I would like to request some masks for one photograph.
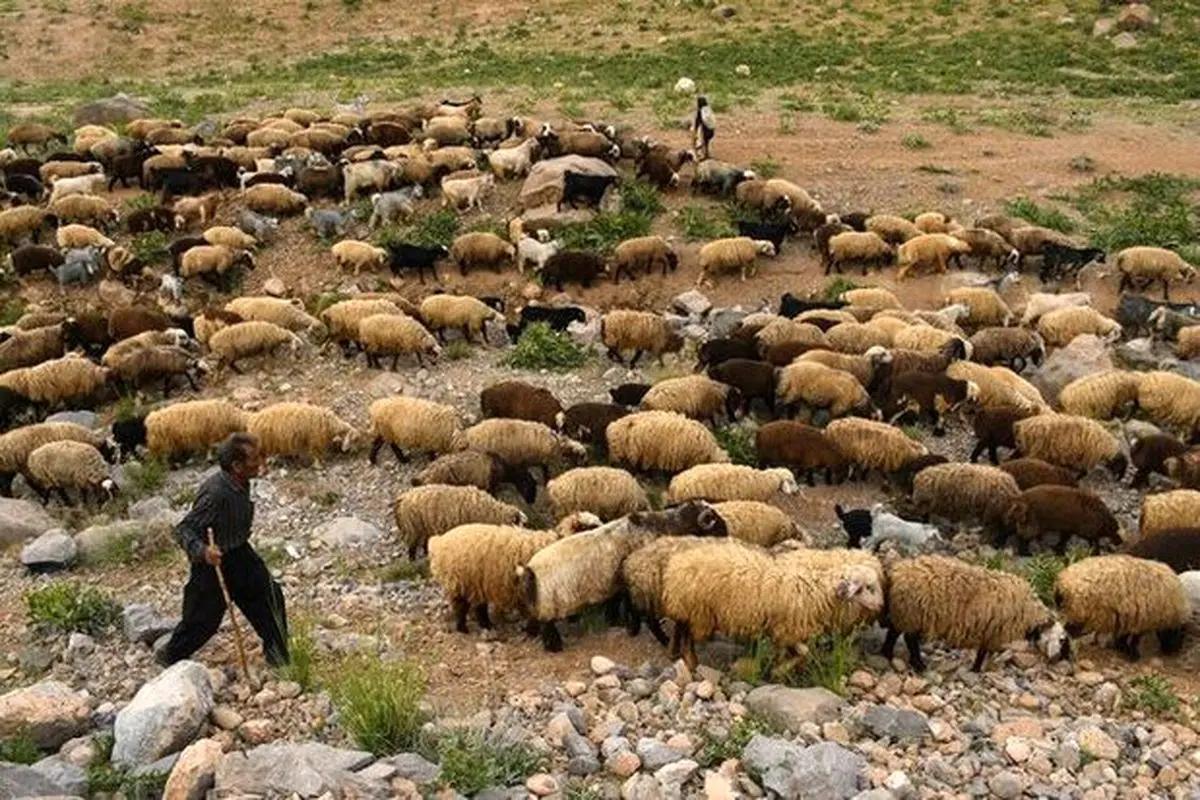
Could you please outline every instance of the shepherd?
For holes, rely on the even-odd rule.
[[[692,128],[694,138],[696,161],[707,159],[710,155],[709,146],[715,134],[715,115],[705,95],[697,96],[696,110],[693,121]]]
[[[223,572],[229,595],[260,638],[267,663],[275,667],[288,663],[286,610],[282,591],[249,541],[254,510],[249,482],[260,475],[263,462],[256,437],[242,431],[229,436],[217,449],[220,469],[202,483],[190,511],[175,529],[174,536],[191,561],[190,576],[184,590],[182,618],[166,644],[156,654],[156,661],[166,667],[195,653],[217,632],[227,608],[217,570]]]

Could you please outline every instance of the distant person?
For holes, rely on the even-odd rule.
[[[254,507],[250,494],[250,481],[261,473],[262,461],[257,439],[248,433],[234,433],[218,446],[219,470],[202,483],[190,511],[175,529],[174,536],[191,560],[190,576],[184,590],[182,618],[166,644],[156,654],[156,660],[165,667],[189,657],[198,650],[217,632],[226,611],[226,605],[218,580],[217,567],[222,569],[230,596],[262,641],[267,664],[278,666],[288,663],[286,614],[283,595],[261,558],[249,544]]]
[[[715,116],[705,96],[698,96],[692,127],[695,147],[696,159],[701,160],[706,159],[710,156],[709,145],[715,134]]]

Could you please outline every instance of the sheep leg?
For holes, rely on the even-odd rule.
[[[1183,630],[1178,628],[1161,630],[1156,633],[1158,638],[1161,652],[1165,655],[1173,655],[1177,653],[1182,649],[1184,634]]]
[[[1140,634],[1129,634],[1125,637],[1125,646],[1121,648],[1122,652],[1127,656],[1130,661],[1137,661],[1140,657],[1139,646],[1140,638]]]
[[[919,633],[904,633],[904,640],[909,653],[909,659],[910,665],[915,672],[924,672],[927,667],[920,650],[921,638]]]
[[[394,353],[391,366],[391,371],[395,372],[398,368],[399,353]]]
[[[1169,301],[1169,282],[1167,278],[1162,278],[1163,290],[1163,295],[1164,301]]]
[[[895,646],[899,637],[899,631],[891,627],[887,627],[884,641],[881,650],[881,655],[886,659],[890,661],[894,656]]]
[[[391,443],[390,448],[398,463],[405,464],[409,462],[409,458],[405,454],[401,448],[396,443]]]
[[[642,615],[638,609],[630,608],[625,625],[627,633],[630,637],[636,637],[640,631],[642,620]],[[651,620],[648,616],[646,620],[649,628],[649,626]]]
[[[985,648],[979,648],[976,655],[974,663],[972,667],[972,671],[977,673],[981,672],[988,655],[988,650]]]
[[[378,454],[384,443],[384,440],[382,436],[377,436],[373,442],[369,455],[369,464],[376,465]]]
[[[563,642],[554,622],[542,622],[540,625],[540,636],[543,647],[547,652],[561,652],[563,648]]]
[[[656,616],[650,615],[646,620],[647,628],[661,646],[667,647],[670,640],[663,629],[660,621]]]
[[[488,605],[486,603],[475,606],[474,615],[477,623],[481,629],[488,630],[492,629],[493,625],[488,610]]]
[[[815,483],[814,470],[810,468],[805,471],[805,478],[806,482],[809,487],[815,487]],[[831,474],[827,469],[826,474],[826,480],[827,484],[831,483]]]
[[[71,501],[70,496],[64,487],[56,487],[58,493],[62,501],[65,506],[69,506],[73,505]]]
[[[695,650],[695,643],[690,631],[690,627],[683,625],[680,635],[680,647],[683,659],[690,670],[695,670],[698,665],[698,660]]]
[[[467,616],[469,605],[465,597],[455,597],[452,601],[452,608],[455,619],[455,628],[458,633],[468,633]]]
[[[236,366],[236,358],[228,363],[229,369],[235,373],[240,375],[243,374],[240,369]]]
[[[1146,486],[1148,482],[1150,471],[1144,468],[1139,468],[1136,473],[1130,485],[1133,488],[1140,488]]]
[[[945,436],[946,432],[942,415],[935,409],[932,411],[933,421],[933,432],[935,436]]]
[[[631,370],[635,367],[636,363],[640,358],[643,354],[643,350],[637,349],[635,353],[628,366]]]

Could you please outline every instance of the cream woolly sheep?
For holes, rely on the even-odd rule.
[[[1128,466],[1128,459],[1121,449],[1119,441],[1096,421],[1066,414],[1041,414],[1014,423],[1014,433],[1018,451],[1022,456],[1036,458],[1058,466],[1085,472],[1103,463],[1116,479],[1120,480]]]
[[[980,672],[989,653],[1002,649],[1009,643],[1023,639],[1034,642],[1050,661],[1069,655],[1069,644],[1064,630],[1033,592],[1030,584],[1023,577],[966,563],[956,558],[940,556],[922,556],[896,561],[888,569],[887,635],[881,653],[891,660],[897,639],[903,633],[912,669],[920,673],[926,669],[920,650],[922,639],[944,642],[952,647],[977,650],[972,670]]]
[[[874,233],[890,245],[894,246],[902,244],[918,236],[922,235],[922,231],[911,222],[901,217],[890,215],[875,215],[868,218],[865,224],[867,232]]]
[[[473,523],[459,526],[428,540],[430,576],[443,588],[450,600],[459,633],[467,633],[467,612],[473,610],[480,628],[492,628],[492,615],[502,615],[520,609],[522,597],[515,572],[537,552],[564,537],[600,525],[600,519],[585,512],[567,517],[552,531],[534,531],[511,526]]]
[[[1139,537],[1144,539],[1153,536],[1162,531],[1178,528],[1197,528],[1196,520],[1200,518],[1200,491],[1188,489],[1179,489],[1147,495],[1143,498],[1139,518]]]
[[[379,368],[381,356],[392,356],[392,371],[396,370],[400,354],[415,354],[418,365],[424,366],[424,357],[436,358],[440,355],[441,349],[432,334],[417,321],[406,315],[380,314],[363,318],[359,324],[357,340],[363,347],[369,366]]]
[[[1017,266],[1020,267],[1026,256],[1041,256],[1047,244],[1054,244],[1074,249],[1079,246],[1071,238],[1056,230],[1038,226],[1027,225],[1014,228],[1007,233],[1001,232],[1019,253]]]
[[[46,210],[35,206],[20,206],[15,208],[7,209],[0,211],[0,240],[14,246],[26,237],[32,237],[36,242],[42,228],[57,225],[57,219]]]
[[[1013,476],[996,467],[962,463],[949,463],[931,466],[918,472],[913,481],[913,503],[921,515],[942,517],[955,522],[976,521],[990,527],[1001,524],[1007,509],[1021,493]]]
[[[1136,404],[1141,376],[1137,373],[1121,370],[1107,370],[1073,380],[1062,389],[1058,399],[1063,411],[1068,414],[1099,420],[1109,420],[1122,413],[1126,406]]]
[[[825,429],[825,435],[835,448],[852,466],[861,469],[863,479],[873,469],[886,473],[896,472],[914,459],[928,454],[927,449],[895,427],[881,422],[846,418],[832,421]]]
[[[989,258],[994,258],[997,270],[1006,265],[1011,268],[1015,268],[1019,255],[1018,251],[1000,234],[995,231],[985,228],[976,227],[950,233],[955,237],[967,243],[970,248],[970,254],[978,259],[980,266],[984,266]]]
[[[1193,359],[1200,355],[1200,325],[1193,325],[1181,329],[1177,335],[1176,354],[1178,358],[1186,360]]]
[[[897,281],[903,280],[911,270],[930,268],[934,273],[941,274],[946,272],[948,260],[955,255],[969,253],[970,248],[967,243],[945,234],[922,234],[903,243],[897,250],[897,262],[898,268],[895,277]]]
[[[578,468],[566,471],[546,484],[546,493],[555,519],[559,520],[575,512],[589,511],[605,522],[650,508],[645,492],[635,478],[625,470],[600,466]]]
[[[179,263],[179,275],[185,278],[206,275],[223,276],[238,266],[244,266],[248,269],[254,269],[255,263],[252,254],[243,250],[232,250],[221,245],[200,245],[189,249],[182,254]]]
[[[699,464],[712,463],[729,463],[729,456],[720,447],[710,431],[701,424],[676,413],[660,411],[648,411],[631,414],[609,424],[606,434],[610,463],[625,464],[636,470],[665,472],[674,474]]]
[[[737,389],[701,375],[693,375],[668,379],[655,383],[642,400],[641,407],[646,410],[672,411],[702,422],[710,422],[715,426],[722,417],[732,422],[741,403],[741,394]]]
[[[946,375],[956,380],[963,380],[975,383],[979,391],[977,403],[980,407],[993,409],[1006,408],[1015,410],[1026,415],[1038,413],[1048,410],[1048,406],[1036,388],[1005,367],[989,367],[969,361],[960,360],[952,363],[945,369]]]
[[[482,213],[482,201],[494,184],[495,178],[492,174],[488,173],[471,178],[461,179],[442,179],[441,186],[443,194],[443,206],[451,206],[457,211],[470,211],[473,207],[479,209]]]
[[[85,443],[97,448],[107,455],[112,455],[112,449],[103,436],[77,424],[60,422],[45,422],[16,428],[0,435],[0,495],[11,496],[12,481],[16,474],[24,470],[30,454],[39,447],[47,443],[67,440]]]
[[[729,537],[762,547],[772,547],[786,540],[802,540],[801,531],[791,517],[776,507],[764,502],[753,500],[732,500],[716,503],[714,507],[726,523]]]
[[[61,324],[42,327],[27,331],[15,329],[8,333],[0,333],[0,369],[0,373],[13,369],[33,366],[64,355],[64,342],[63,327]]]
[[[99,497],[106,495],[111,498],[116,490],[116,485],[109,476],[109,468],[100,451],[91,444],[68,440],[62,440],[42,445],[29,454],[25,474],[30,484],[42,497],[44,504],[48,502],[52,490],[57,490],[65,505],[71,505],[67,489],[78,489],[82,501],[86,502],[90,493],[94,492]]]
[[[777,381],[776,405],[796,407],[803,404],[814,410],[827,409],[831,418],[837,418],[852,412],[869,412],[872,408],[870,398],[862,384],[852,374],[812,361],[798,361],[780,370]]]
[[[828,348],[826,336],[818,326],[803,322],[779,317],[765,325],[753,336],[759,352],[765,353],[787,342],[814,348]]]
[[[1183,432],[1185,440],[1190,440],[1200,425],[1200,383],[1182,375],[1163,371],[1143,373],[1138,381],[1137,406],[1156,425],[1176,427]]]
[[[430,539],[443,534],[461,525],[478,524],[524,526],[527,517],[520,509],[495,499],[485,492],[472,486],[430,485],[409,489],[400,493],[396,498],[393,509],[400,540],[406,548],[409,560],[414,561],[421,550],[426,549]]]
[[[247,189],[243,194],[243,199],[250,210],[275,216],[293,215],[302,213],[308,204],[308,198],[304,194],[292,190],[280,184],[258,184]]]
[[[402,463],[408,460],[405,449],[430,454],[446,453],[451,450],[454,437],[461,430],[457,411],[451,406],[411,397],[392,397],[374,401],[369,408],[369,416],[374,437],[369,457],[370,463],[375,464],[380,450],[385,443],[389,444],[397,460]]]
[[[904,307],[892,291],[878,287],[867,287],[843,291],[839,299],[846,304],[883,309],[903,309]]]
[[[107,181],[107,177],[102,173],[96,174],[87,174],[76,177],[65,177],[54,180],[52,186],[49,201],[51,205],[61,198],[73,195],[93,195],[103,188]]]
[[[357,162],[343,165],[344,202],[348,204],[359,194],[381,192],[387,191],[400,175],[402,168],[399,164],[382,160],[371,160],[363,162]]]
[[[176,461],[194,453],[205,453],[209,448],[214,447],[232,433],[246,431],[249,418],[248,414],[224,400],[202,400],[177,403],[154,411],[147,415],[141,425],[144,431],[144,441],[149,455],[166,457]]]
[[[472,449],[494,454],[511,466],[540,467],[544,478],[548,477],[549,463],[564,460],[577,463],[585,459],[587,450],[583,445],[560,434],[542,424],[530,421],[499,418],[485,420],[453,436],[452,449],[457,451]]]
[[[950,227],[950,218],[939,212],[924,212],[916,216],[913,221],[913,225],[922,233],[926,234],[935,233],[949,233]]]
[[[798,550],[774,557],[761,550],[740,543],[720,542],[679,553],[669,560],[663,576],[663,613],[676,623],[673,650],[681,650],[686,664],[693,668],[698,664],[693,646],[720,631],[734,638],[754,639],[765,633],[778,648],[796,650],[817,635],[828,632],[844,633],[879,614],[884,605],[883,570],[876,559],[859,551],[818,551]]]
[[[1178,652],[1183,644],[1184,628],[1191,616],[1189,604],[1178,576],[1165,564],[1124,555],[1107,555],[1082,559],[1061,571],[1055,581],[1055,604],[1061,610],[1068,634],[1079,635],[1085,632],[1112,634],[1116,648],[1133,661],[1139,657],[1138,645],[1142,634],[1157,633],[1162,653],[1168,655]]]
[[[824,274],[829,274],[831,270],[840,273],[842,265],[859,262],[862,266],[862,274],[866,275],[870,265],[886,266],[891,263],[895,252],[893,246],[875,232],[854,232],[839,233],[830,238],[828,244],[829,256],[825,266]]]
[[[1121,279],[1118,291],[1143,283],[1147,289],[1155,280],[1162,283],[1164,300],[1169,300],[1169,282],[1180,281],[1191,283],[1197,271],[1177,254],[1164,248],[1152,247],[1129,247],[1116,254],[1115,264],[1121,275]]]
[[[640,273],[650,275],[658,268],[665,278],[668,271],[674,271],[678,264],[678,257],[673,247],[662,236],[644,236],[623,241],[614,249],[612,269],[614,281],[619,282],[622,271],[632,279]]]
[[[667,320],[658,314],[627,310],[613,310],[604,315],[601,320],[601,337],[611,359],[622,362],[621,353],[626,350],[636,351],[628,365],[633,368],[644,352],[656,355],[661,365],[666,352],[679,352],[683,346],[683,338],[673,330]]]
[[[931,325],[912,325],[895,333],[892,339],[892,344],[895,348],[927,352],[941,352],[945,350],[951,341],[957,340],[961,342],[966,355],[970,358],[971,350],[968,340],[964,337],[935,327]]]
[[[340,270],[346,270],[352,268],[356,277],[363,268],[369,271],[379,271],[387,265],[389,258],[388,251],[384,248],[375,246],[363,241],[349,239],[338,242],[331,247],[331,252]]]
[[[678,554],[712,543],[713,538],[696,536],[665,536],[652,541],[629,554],[621,565],[621,578],[629,597],[630,613],[626,628],[631,636],[640,632],[640,625],[644,620],[651,633],[661,645],[666,646],[669,641],[661,626],[663,575],[670,560]],[[736,546],[738,542],[731,542],[730,546]]]
[[[62,180],[72,180],[79,177],[88,177],[102,173],[102,166],[94,162],[72,161],[62,161],[53,160],[43,163],[38,170],[40,179],[45,184],[49,185]]]
[[[396,303],[383,299],[350,299],[333,304],[320,313],[320,319],[328,326],[330,338],[344,345],[357,339],[359,325],[362,319],[377,314],[399,314],[404,313]]]
[[[354,427],[342,420],[330,409],[305,403],[293,402],[280,402],[267,407],[253,414],[248,421],[248,431],[259,439],[259,446],[264,456],[306,457],[318,466],[323,455],[334,444],[341,453],[349,452],[360,436]]]
[[[531,138],[514,147],[494,150],[487,154],[488,165],[497,179],[504,180],[510,178],[522,177],[528,173],[539,147],[538,140]]]
[[[215,218],[217,209],[221,202],[221,195],[217,192],[210,192],[199,197],[183,197],[175,201],[172,210],[175,215],[175,224],[177,228],[183,228],[193,223],[197,222],[202,225]]]
[[[798,491],[798,486],[790,470],[786,468],[776,468],[759,470],[748,466],[729,464],[701,464],[690,468],[673,477],[668,488],[667,497],[669,502],[676,503],[694,499],[700,499],[715,502],[738,500],[753,500],[763,502],[774,498],[777,493],[792,494]]]
[[[248,250],[258,245],[255,237],[245,233],[238,228],[227,226],[216,226],[206,229],[201,236],[211,245],[221,245],[233,250]]]
[[[56,234],[56,242],[61,249],[72,249],[92,246],[102,248],[110,248],[115,246],[115,242],[95,229],[85,225],[75,224],[71,224],[58,227]]]
[[[1098,336],[1109,342],[1114,342],[1120,337],[1122,330],[1121,325],[1092,308],[1084,306],[1073,306],[1048,312],[1041,316],[1037,324],[1038,331],[1048,346],[1066,346],[1077,336],[1087,334]]]
[[[1064,308],[1090,306],[1092,301],[1091,295],[1087,292],[1061,293],[1060,294],[1040,293],[1032,294],[1028,299],[1021,320],[1021,325],[1028,326],[1038,321],[1042,315]]]
[[[299,299],[289,300],[264,296],[236,297],[225,305],[224,310],[236,314],[244,321],[256,320],[272,323],[294,332],[307,331],[324,331],[324,326],[321,321],[305,312]]]
[[[468,342],[472,342],[477,337],[482,337],[484,323],[489,320],[504,321],[502,314],[474,297],[439,294],[427,296],[421,303],[420,308],[421,318],[429,329],[440,337],[445,329],[450,328],[460,329]]]
[[[803,362],[810,361],[822,364],[828,367],[850,373],[857,379],[864,388],[869,388],[881,365],[891,362],[891,354],[882,348],[872,348],[862,355],[853,355],[818,349],[808,351],[796,358],[794,362]]]
[[[1002,327],[1010,325],[1014,317],[1012,311],[996,291],[987,287],[959,287],[947,293],[944,305],[963,304],[969,308],[969,315],[961,321],[963,325],[976,327],[998,326]]]
[[[36,406],[56,406],[66,403],[82,401],[94,396],[106,385],[111,372],[106,368],[98,366],[82,356],[70,354],[63,358],[47,361],[32,367],[11,370],[0,375],[0,388],[10,390]]]
[[[1045,344],[1039,335],[1027,329],[1018,327],[985,327],[973,334],[969,341],[972,350],[971,359],[978,363],[990,366],[1003,364],[1019,374],[1031,362],[1035,365],[1040,365],[1045,357]]]
[[[440,484],[477,487],[494,495],[503,483],[509,483],[528,504],[534,504],[537,492],[537,483],[527,470],[507,465],[495,455],[472,450],[445,454],[438,457],[412,478],[412,485],[417,486]]]
[[[488,232],[472,232],[457,237],[451,245],[449,251],[450,258],[458,265],[462,275],[466,275],[468,268],[487,268],[498,269],[507,261],[512,260],[516,253],[515,247],[495,234]]]
[[[710,504],[692,501],[660,512],[639,512],[608,523],[598,528],[560,540],[534,554],[525,566],[516,570],[522,585],[526,616],[538,623],[544,648],[552,652],[562,650],[562,642],[554,621],[571,616],[588,607],[603,604],[615,599],[619,605],[624,589],[621,572],[622,564],[629,555],[660,536],[685,535],[725,536],[725,523]]]
[[[882,348],[890,346],[893,341],[893,336],[885,331],[878,328],[855,322],[856,323],[841,323],[830,328],[825,334],[825,338],[830,348],[835,351],[850,354],[863,355],[875,348]]]
[[[742,282],[749,274],[752,278],[756,271],[755,257],[760,254],[768,256],[775,256],[775,248],[771,242],[763,240],[754,240],[747,237],[735,237],[715,240],[704,245],[699,252],[700,275],[697,281],[698,286],[706,282],[712,285],[711,278],[718,273],[739,270]]]
[[[303,347],[303,341],[297,335],[286,329],[272,323],[259,321],[248,321],[231,325],[216,332],[209,339],[208,346],[210,351],[217,356],[219,365],[227,366],[236,373],[241,374],[236,364],[241,359],[265,353],[273,353],[282,347],[287,346],[295,357]]]
[[[197,390],[196,376],[205,370],[203,364],[191,353],[182,347],[171,345],[152,345],[135,348],[112,364],[111,374],[120,389],[129,386],[140,388],[153,381],[160,379],[163,383],[163,398],[169,397],[172,379],[176,376],[182,376],[187,380],[193,391]]]
[[[61,220],[79,223],[89,223],[93,225],[103,225],[117,223],[120,218],[119,211],[102,198],[84,194],[72,194],[58,199],[50,204],[50,211]]]

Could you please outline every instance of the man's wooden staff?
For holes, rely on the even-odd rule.
[[[240,628],[237,622],[237,616],[234,604],[229,593],[223,571],[222,566],[219,564],[214,566],[222,595],[227,607],[233,632],[239,663],[247,684],[252,683],[246,657]],[[210,527],[207,531],[208,537],[208,543],[210,547],[216,547],[214,533]]]

